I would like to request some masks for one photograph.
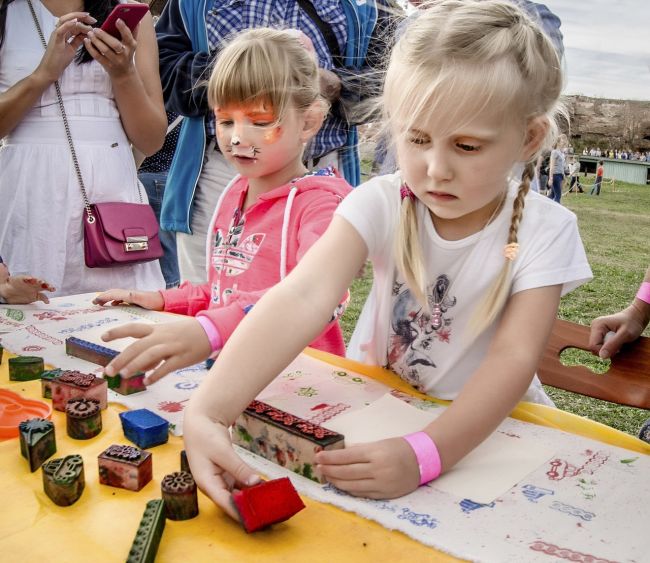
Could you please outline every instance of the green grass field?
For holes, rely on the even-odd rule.
[[[566,296],[561,301],[559,313],[560,318],[588,325],[594,317],[615,312],[625,307],[634,296],[650,262],[650,186],[640,186],[616,182],[614,186],[606,183],[599,197],[576,193],[563,196],[562,203],[578,215],[580,231],[594,275],[594,279]],[[643,421],[650,416],[650,411],[619,406],[551,388],[546,389],[559,408],[584,416],[626,432],[636,435]],[[342,320],[342,327],[348,341],[371,285],[372,271],[368,266],[363,277],[355,280],[352,289],[352,301]],[[590,354],[567,350],[562,359],[567,363],[577,363],[585,365],[598,372],[606,371],[608,363],[601,361]],[[581,182],[587,185],[593,182],[593,176],[586,178],[581,177]]]

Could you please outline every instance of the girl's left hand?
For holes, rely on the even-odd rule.
[[[384,499],[400,497],[417,489],[420,477],[418,464],[414,452],[404,438],[392,438],[371,443],[352,446],[341,450],[323,451],[315,455],[316,468],[327,481],[338,488],[353,495],[375,499]]]
[[[0,292],[7,302],[13,304],[28,304],[37,301],[41,301],[47,304],[50,301],[44,291],[55,291],[55,288],[45,281],[31,276],[20,275],[9,277],[4,284],[0,285]]]
[[[137,44],[134,34],[137,35],[137,29],[132,33],[128,26],[119,18],[115,24],[121,35],[121,40],[114,37],[99,28],[95,28],[89,32],[84,40],[84,45],[93,58],[99,62],[104,68],[111,78],[118,78],[134,72],[135,68],[134,57]]]

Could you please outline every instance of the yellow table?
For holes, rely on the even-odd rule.
[[[3,504],[0,519],[0,559],[10,558],[21,562],[66,561],[100,562],[125,560],[147,501],[160,497],[160,482],[166,474],[179,470],[182,439],[171,436],[168,444],[152,448],[154,480],[137,493],[98,484],[97,455],[112,443],[129,443],[123,436],[118,414],[123,408],[112,403],[103,414],[104,431],[89,441],[74,441],[65,434],[65,414],[54,411],[52,419],[56,426],[57,457],[75,453],[83,455],[86,487],[79,501],[70,507],[56,507],[43,492],[41,470],[30,473],[25,459],[20,456],[18,438],[0,443],[0,499]],[[307,508],[290,520],[264,531],[249,535],[204,496],[199,494],[200,515],[186,522],[167,521],[158,552],[158,561],[345,561],[450,561],[455,559],[416,542],[401,533],[387,530],[380,525],[334,507],[303,498]],[[512,414],[517,418],[569,431],[650,455],[650,446],[626,434],[566,413],[538,405],[522,404]],[[422,397],[394,375],[380,368],[371,367],[308,349],[308,354],[328,362],[375,378],[389,385]],[[8,382],[7,353],[0,369],[0,385],[29,398],[40,398],[40,382]]]

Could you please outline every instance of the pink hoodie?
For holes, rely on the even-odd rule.
[[[161,291],[164,301],[164,311],[206,317],[214,324],[225,343],[244,316],[249,307],[255,304],[264,293],[288,274],[312,245],[326,230],[339,203],[351,190],[348,183],[328,169],[322,169],[312,175],[302,177],[264,194],[242,214],[240,212],[248,190],[248,180],[238,175],[224,190],[213,216],[207,242],[208,283],[196,286],[184,281],[179,288]],[[323,332],[311,343],[312,347],[343,356],[345,355],[345,346],[338,319],[345,307],[339,307],[339,315],[334,317]]]

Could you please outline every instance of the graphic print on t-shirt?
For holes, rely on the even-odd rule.
[[[238,276],[249,269],[265,238],[265,233],[254,233],[244,237],[245,223],[245,218],[241,217],[240,221],[234,221],[225,237],[221,229],[216,229],[212,254],[212,266],[218,274],[217,279],[212,285],[211,298],[214,304],[221,303],[223,298],[221,294],[219,281],[222,274],[228,277]]]
[[[443,274],[427,287],[426,295],[430,310],[439,305],[442,315],[442,324],[436,329],[430,315],[414,297],[406,284],[395,280],[393,291],[388,356],[389,367],[415,388],[421,388],[421,382],[434,375],[436,366],[433,350],[433,342],[449,343],[451,335],[451,323],[454,318],[448,315],[449,310],[456,305],[456,298],[447,294],[450,283],[449,277]]]

